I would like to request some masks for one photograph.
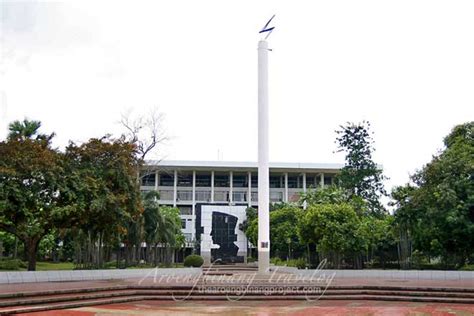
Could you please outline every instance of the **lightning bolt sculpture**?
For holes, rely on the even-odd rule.
[[[269,26],[269,25],[275,16],[274,14],[268,21],[262,29],[258,32],[262,34],[265,33],[267,33],[265,40],[267,39],[274,29],[275,28],[274,26],[270,27]]]

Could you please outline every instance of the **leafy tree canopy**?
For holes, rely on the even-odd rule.
[[[0,142],[0,228],[18,237],[26,245],[29,264],[28,269],[34,271],[36,251],[41,238],[47,234],[56,226],[60,227],[66,223],[70,217],[77,209],[75,203],[63,203],[63,195],[67,190],[66,174],[64,170],[64,162],[60,153],[50,147],[50,138],[34,138],[24,137],[10,138],[6,141]]]
[[[336,131],[337,135],[336,141],[338,145],[338,152],[345,152],[345,165],[338,176],[338,184],[349,192],[350,196],[357,196],[364,200],[367,204],[366,214],[378,216],[382,216],[386,211],[380,201],[380,197],[387,195],[382,182],[387,178],[383,175],[382,171],[373,160],[372,155],[375,150],[373,144],[373,140],[369,122],[364,121],[358,124],[348,123]]]
[[[474,248],[474,130],[474,122],[469,122],[455,127],[449,135],[444,139],[445,149],[431,159],[433,160],[412,176],[414,187],[399,188],[393,192],[397,205],[396,218],[403,220],[410,225],[416,248],[434,256],[439,255],[446,259],[456,260],[462,265],[471,255]]]

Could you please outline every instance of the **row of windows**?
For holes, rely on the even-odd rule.
[[[248,175],[244,174],[234,174],[232,178],[233,187],[238,188],[243,188],[248,187]],[[214,179],[214,187],[230,187],[230,174],[215,174]],[[212,175],[200,174],[196,174],[196,187],[211,187]],[[303,175],[294,175],[290,174],[288,177],[288,188],[303,188]],[[270,188],[285,188],[285,179],[284,175],[270,175]],[[177,182],[177,186],[182,187],[192,187],[192,174],[178,174]],[[159,175],[159,186],[174,186],[174,178],[173,174],[168,174],[164,173]],[[316,175],[306,174],[306,187],[316,187],[320,185],[321,180],[320,175]],[[153,172],[152,174],[142,175],[141,182],[143,186],[155,186],[155,175]],[[258,187],[258,175],[252,175],[251,180],[251,186],[255,188]],[[330,185],[334,179],[330,176],[324,176],[324,185]]]

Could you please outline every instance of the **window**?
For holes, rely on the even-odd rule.
[[[141,182],[142,186],[154,186],[155,184],[155,173],[151,173],[149,174],[145,174],[141,176]]]
[[[182,227],[182,229],[186,229],[186,220],[185,219],[181,219]]]
[[[328,176],[324,176],[324,183],[327,187],[328,186],[332,184],[332,177]]]
[[[178,186],[183,187],[191,187],[192,185],[192,174],[181,174],[179,175],[178,176]]]
[[[215,187],[229,187],[229,175],[227,174],[218,174],[220,175],[215,175],[214,181],[215,183]]]
[[[253,174],[252,172],[251,179],[251,184],[252,188],[258,188],[258,176],[257,174]]]
[[[279,175],[280,176],[276,175],[277,176],[273,175],[273,177],[271,174],[270,179],[270,188],[283,188],[284,186],[284,180],[283,176]]]
[[[196,174],[196,186],[199,187],[210,187],[211,185],[211,175],[209,174]]]
[[[316,187],[315,176],[313,175],[306,175],[306,187],[309,188],[314,188]]]
[[[186,206],[179,206],[179,210],[181,215],[192,215],[192,209],[189,205],[188,207]]]
[[[296,176],[292,176],[294,175],[290,176],[289,174],[288,179],[288,188],[298,188],[298,177]]]
[[[247,187],[248,185],[248,176],[246,175],[238,174],[234,174],[233,177],[233,187],[241,188],[243,187]]]
[[[159,186],[174,186],[174,176],[170,174],[159,173]]]
[[[303,175],[301,174],[290,174],[288,177],[288,187],[291,188],[303,188]]]

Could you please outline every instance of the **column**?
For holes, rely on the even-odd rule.
[[[178,183],[177,178],[177,170],[174,170],[174,179],[173,196],[173,206],[176,207],[177,203],[177,181]]]
[[[324,173],[321,173],[320,176],[320,185],[322,189],[324,186]]]
[[[303,192],[306,192],[307,188],[306,187],[306,173],[302,173],[302,178],[303,184],[302,182],[303,188]]]
[[[285,197],[284,195],[285,201],[286,202],[288,203],[289,201],[288,184],[288,173],[285,173],[284,176],[284,186],[285,192],[284,190]]]
[[[264,40],[260,40],[258,46],[258,269],[259,273],[269,273],[270,255],[269,206],[269,127],[268,82],[268,43]]]
[[[249,170],[248,175],[248,192],[247,197],[248,207],[251,207],[252,205],[251,196],[252,198],[251,191],[252,193],[251,188],[251,184],[252,176],[251,178],[251,173]]]
[[[233,203],[233,173],[231,170],[229,173],[229,202],[232,203]]]
[[[304,173],[302,174],[303,184],[303,191],[305,194],[307,190],[306,185],[307,187],[306,182],[306,173]],[[304,201],[303,204],[303,209],[306,209],[307,205],[306,201]]]
[[[158,192],[159,193],[158,187],[159,181],[158,176],[159,178],[159,173],[157,169],[155,172],[155,181],[154,188],[155,192]],[[161,200],[161,197],[157,198],[160,200]],[[156,201],[156,198],[155,199]]]
[[[211,171],[211,203],[214,203],[214,178],[215,172],[213,171]]]
[[[192,176],[192,213],[194,219],[195,217],[195,213],[196,195],[196,171],[193,171]]]

